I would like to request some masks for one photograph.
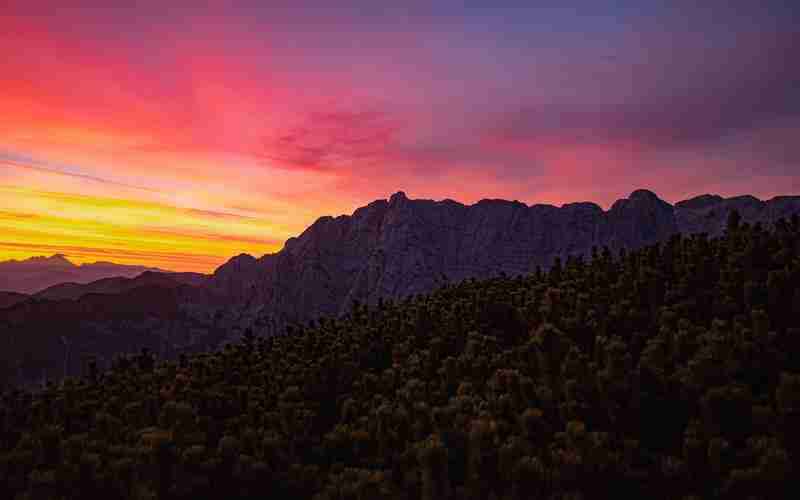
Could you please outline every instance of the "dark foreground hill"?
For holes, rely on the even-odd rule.
[[[19,391],[4,395],[0,417],[0,498],[15,498],[202,499],[294,498],[299,499],[582,499],[797,498],[800,448],[800,218],[777,221],[774,231],[732,220],[728,233],[720,238],[672,235],[666,242],[623,253],[600,249],[585,259],[558,260],[547,272],[449,284],[430,294],[385,301],[369,307],[356,303],[346,314],[268,338],[251,338],[218,351],[155,364],[149,353],[118,360],[111,370],[65,381],[34,395]]]
[[[44,378],[58,379],[66,375],[79,374],[81,365],[89,355],[109,362],[115,354],[137,352],[144,346],[165,357],[176,356],[178,352],[194,352],[218,346],[230,333],[231,316],[234,312],[225,298],[206,287],[190,285],[168,274],[145,273],[135,278],[114,278],[83,285],[68,284],[56,286],[33,296],[13,297],[11,306],[0,310],[0,383],[27,384],[40,381]]]
[[[120,294],[144,286],[151,286],[167,288],[173,288],[185,284],[197,286],[203,286],[207,281],[209,276],[197,273],[170,273],[146,271],[134,277],[110,277],[83,284],[68,282],[52,286],[33,294],[33,298],[52,300],[75,300],[92,293],[107,294]]]

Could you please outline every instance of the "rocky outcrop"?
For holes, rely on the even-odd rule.
[[[375,303],[380,297],[391,298],[430,291],[448,280],[489,277],[502,273],[513,275],[530,272],[539,266],[547,269],[555,257],[590,253],[592,246],[607,246],[615,251],[623,247],[633,248],[663,240],[677,232],[706,232],[713,235],[723,232],[730,209],[737,209],[745,222],[768,222],[800,212],[800,197],[778,197],[765,202],[750,196],[727,198],[705,195],[671,205],[649,190],[635,190],[628,198],[619,200],[606,212],[594,203],[571,203],[560,207],[540,204],[529,206],[517,201],[486,199],[469,206],[450,200],[437,201],[409,198],[399,191],[386,200],[377,200],[347,216],[321,217],[298,237],[289,239],[281,251],[258,258],[241,254],[219,268],[210,279],[210,286],[236,298],[255,314],[269,319],[263,329],[281,331],[288,322],[305,321],[323,315],[337,315],[347,310],[352,302]]]

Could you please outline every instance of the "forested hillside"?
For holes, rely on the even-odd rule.
[[[251,336],[222,350],[160,363],[148,353],[118,359],[106,373],[89,366],[85,379],[70,378],[41,392],[6,391],[0,411],[0,498],[215,499],[244,498],[386,499],[797,498],[800,447],[800,218],[780,219],[773,229],[741,223],[734,211],[723,237],[675,235],[663,243],[617,254],[599,247],[587,258],[558,259],[546,272],[448,284],[435,292],[367,307],[358,303],[344,317],[322,320],[268,339]]]

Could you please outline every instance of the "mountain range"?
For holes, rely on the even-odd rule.
[[[449,199],[442,201],[410,199],[401,191],[386,200],[377,200],[349,215],[321,217],[297,237],[288,239],[281,251],[257,259],[249,255],[238,255],[216,270],[208,284],[251,310],[266,313],[275,332],[280,332],[287,323],[343,313],[356,301],[373,305],[381,298],[395,298],[429,291],[448,281],[529,273],[539,266],[546,269],[557,256],[564,259],[569,255],[588,255],[593,247],[608,246],[613,252],[623,248],[635,248],[662,240],[677,232],[722,234],[730,210],[736,209],[744,221],[767,223],[800,212],[800,196],[785,196],[763,201],[751,196],[727,198],[711,195],[700,196],[671,205],[651,191],[640,189],[617,201],[606,211],[592,202],[570,203],[560,207],[542,204],[529,206],[518,201],[486,199],[472,205],[465,205]]]
[[[134,277],[146,271],[166,272],[160,269],[134,265],[125,265],[102,261],[77,265],[70,261],[63,254],[56,254],[49,257],[41,256],[32,257],[24,260],[10,260],[0,262],[0,291],[27,294],[35,293],[52,286],[65,283],[84,284],[105,278],[116,277]]]
[[[321,217],[297,237],[289,238],[280,251],[257,258],[244,253],[231,259],[209,276],[190,273],[143,273],[134,278],[118,278],[79,285],[58,285],[30,297],[1,297],[13,305],[0,310],[0,361],[7,362],[6,378],[26,382],[47,373],[54,377],[81,371],[81,357],[94,352],[106,363],[115,352],[128,352],[147,347],[165,357],[217,347],[249,330],[266,335],[283,333],[288,325],[304,324],[321,316],[345,314],[354,302],[374,304],[381,299],[394,299],[430,291],[449,281],[530,273],[538,267],[546,269],[558,258],[590,254],[593,248],[634,248],[664,240],[677,232],[716,235],[723,233],[730,210],[736,209],[745,223],[771,224],[779,218],[800,214],[800,196],[783,196],[764,201],[748,195],[729,198],[706,194],[671,205],[650,191],[641,189],[614,203],[607,211],[589,201],[558,206],[526,203],[486,198],[470,206],[451,200],[409,199],[403,192],[375,201],[347,215]]]

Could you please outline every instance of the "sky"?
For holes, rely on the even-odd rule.
[[[271,254],[322,215],[339,215],[403,189],[410,198],[454,199],[469,204],[484,198],[516,199],[528,204],[593,201],[605,208],[639,188],[651,189],[671,203],[707,192],[729,197],[749,193],[761,198],[800,193],[800,84],[798,8],[785,1],[652,1],[561,0],[557,2],[452,1],[264,1],[154,2],[47,2],[7,0],[0,5],[0,260],[63,253],[75,262],[108,261],[148,265],[179,271],[209,272],[238,253]]]

